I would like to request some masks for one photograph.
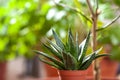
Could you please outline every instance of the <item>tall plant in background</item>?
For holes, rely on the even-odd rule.
[[[86,0],[91,14],[92,16],[91,15],[92,25],[92,34],[93,40],[92,44],[93,48],[93,52],[96,51],[97,43],[96,36],[98,35],[96,34],[97,28],[97,23],[98,17],[100,13],[98,9],[99,9],[98,0],[95,0],[95,11],[90,2],[90,0]],[[95,75],[94,79],[97,80],[101,80],[100,73],[100,71],[99,60],[95,60],[94,65]],[[104,29],[109,26],[117,20],[120,16],[119,14],[119,16],[115,18],[112,22],[108,23],[103,29]],[[100,29],[99,28],[99,30],[100,30]],[[102,30],[102,29],[101,28],[101,30]]]
[[[88,5],[91,17],[91,18],[86,16],[84,13],[84,11],[83,13],[80,9],[71,7],[63,4],[56,4],[65,8],[68,8],[80,14],[80,16],[83,16],[79,18],[82,18],[83,21],[84,19],[88,21],[88,23],[89,21],[92,26],[92,31],[91,29],[93,39],[91,40],[93,40],[92,44],[93,48],[93,52],[96,51],[97,43],[97,39],[96,41],[97,36],[96,31],[100,31],[106,28],[116,21],[120,16],[120,15],[119,15],[110,22],[104,26],[100,28],[98,28],[99,24],[98,26],[98,16],[100,15],[101,11],[99,11],[99,7],[98,2],[97,0],[94,0],[94,5],[91,5],[91,2],[93,1],[87,0],[86,0],[87,4]],[[94,64],[95,76],[95,80],[100,80],[101,78],[100,77],[100,73],[99,60],[95,60]],[[77,2],[79,1],[75,0],[73,0]]]

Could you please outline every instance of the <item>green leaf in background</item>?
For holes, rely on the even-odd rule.
[[[77,7],[77,8],[81,9],[81,4],[78,0],[74,0],[74,2]]]
[[[113,0],[115,4],[118,4],[116,5],[120,6],[120,0]]]
[[[51,7],[49,3],[44,3],[40,11],[42,15],[43,13],[44,15],[48,13],[48,12]]]
[[[120,47],[116,46],[114,46],[111,51],[110,54],[112,55],[110,57],[112,60],[120,62]]]
[[[100,21],[101,20],[110,19],[114,18],[114,11],[111,7],[111,5],[106,3],[107,4],[103,4],[99,5],[99,10],[102,11],[100,15],[99,16]]]
[[[4,51],[4,50],[6,47],[8,43],[8,42],[7,38],[0,38],[0,51]]]

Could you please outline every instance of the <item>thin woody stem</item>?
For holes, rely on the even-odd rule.
[[[100,69],[99,60],[96,59],[94,62],[94,71],[95,71],[94,75],[94,79],[97,80],[101,80]],[[96,24],[95,27],[94,32],[95,30],[95,48],[96,48],[97,44],[96,35],[97,35],[96,30],[97,26],[98,14],[99,16],[98,10],[99,6],[98,5],[98,0],[95,0],[96,4],[95,6],[96,6],[95,16],[93,17],[95,17],[94,24]],[[96,50],[96,49],[95,49],[95,50]]]
[[[96,1],[96,8],[95,13],[90,3],[90,0],[87,0],[87,2],[90,12],[92,16],[91,19],[92,17],[92,25],[93,23],[92,28],[92,34],[93,38],[92,36],[93,43],[92,41],[93,48],[93,52],[96,51],[97,42],[96,39],[96,34],[97,36],[96,31],[97,23],[98,15],[99,15],[97,11],[98,11],[98,1]],[[96,60],[94,62],[94,79],[96,80],[100,80],[100,72],[99,63],[98,62],[100,61]]]
[[[91,23],[93,22],[86,16],[86,15],[76,8],[74,8],[70,6],[64,4],[58,3],[57,3],[54,1],[55,4],[64,8],[68,8],[78,13]]]
[[[87,3],[90,11],[92,15],[93,17],[94,15],[94,11],[91,5],[89,0],[87,0]]]
[[[96,12],[95,15],[93,17],[93,26],[92,30],[93,34],[93,52],[96,51],[97,42],[96,39],[97,32],[96,34],[97,21],[97,16],[98,16]],[[94,63],[94,79],[96,80],[100,80],[100,71],[99,64],[99,60],[95,60]]]
[[[95,0],[96,4],[95,7],[96,5],[96,14],[97,12],[99,7],[98,4],[98,0]]]
[[[101,28],[96,30],[96,31],[100,31],[110,26],[111,25],[120,18],[120,14],[116,17],[110,22]]]

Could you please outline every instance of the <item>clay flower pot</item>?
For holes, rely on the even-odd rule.
[[[80,71],[82,70],[59,70],[58,72],[59,76],[59,80],[86,80],[86,74],[87,76],[86,70]]]
[[[0,80],[5,80],[5,76],[6,68],[6,62],[4,63],[5,62],[0,62]]]
[[[44,66],[46,73],[46,77],[58,77],[57,69],[50,66],[46,64],[44,64]]]

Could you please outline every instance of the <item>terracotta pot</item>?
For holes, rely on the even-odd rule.
[[[100,75],[102,80],[120,80],[115,78],[118,76],[116,74],[118,63],[114,61],[110,60],[110,58],[109,57],[105,57],[101,59],[100,62]],[[92,65],[88,68],[87,75],[87,80],[94,80],[93,69],[93,65]]]
[[[101,77],[101,80],[120,80],[120,79],[119,79],[115,77]],[[94,79],[93,75],[92,77],[87,77],[87,79],[85,80],[94,80]]]
[[[89,68],[87,70],[87,77],[93,77],[93,65],[91,64]]]
[[[54,68],[46,64],[44,64],[45,71],[46,73],[46,77],[58,77],[57,69]]]
[[[71,71],[73,70],[59,70],[58,72],[60,80],[86,80],[86,76],[87,74],[85,69],[84,71],[78,70],[79,71],[75,70]]]
[[[114,61],[110,60],[110,58],[108,57],[106,57],[102,59],[100,64],[101,72],[101,76],[104,77],[116,77],[116,75],[118,63]]]
[[[6,62],[4,63],[5,62],[0,62],[0,80],[5,80],[5,76],[6,68]]]

